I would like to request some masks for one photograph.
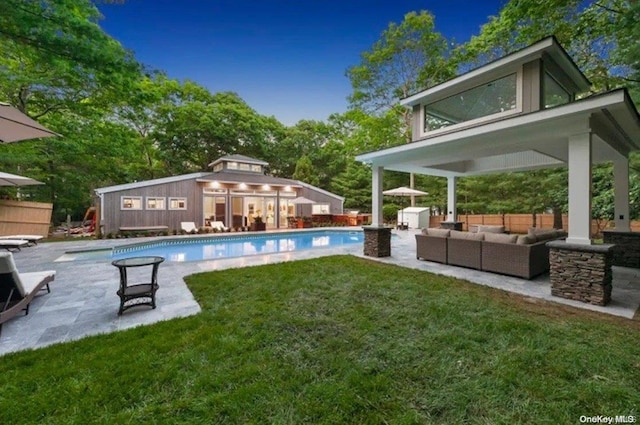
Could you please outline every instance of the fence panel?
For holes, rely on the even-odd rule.
[[[52,209],[52,204],[48,203],[29,202],[23,201],[0,200],[0,236],[18,234],[24,234],[48,236],[51,221]]]

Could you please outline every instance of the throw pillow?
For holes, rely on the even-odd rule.
[[[450,235],[450,230],[448,229],[432,228],[428,228],[427,231],[427,235],[431,236],[440,237],[449,237]]]
[[[517,239],[517,235],[502,234],[492,233],[489,232],[484,234],[484,240],[490,242],[504,243],[511,244],[516,243]]]
[[[478,228],[478,232],[491,233],[505,233],[505,227],[503,226],[491,225],[479,225]]]
[[[519,245],[528,244],[532,244],[536,242],[538,240],[533,236],[523,235],[519,235],[518,234],[516,243]]]

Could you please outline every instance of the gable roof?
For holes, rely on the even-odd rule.
[[[567,75],[580,91],[589,91],[591,83],[578,67],[553,35],[524,48],[472,70],[450,80],[414,94],[400,100],[400,104],[404,106],[412,106],[430,101],[430,99],[438,99],[459,93],[475,86],[488,75],[495,74],[497,78],[507,70],[514,70],[523,64],[538,58],[542,58],[545,54],[550,56]]]
[[[148,180],[100,188],[95,189],[95,193],[99,195],[106,193],[114,192],[156,185],[176,182],[193,179],[197,179],[207,175],[212,174],[207,172],[200,172],[196,173],[193,173]]]

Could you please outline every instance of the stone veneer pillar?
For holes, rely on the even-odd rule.
[[[598,305],[606,305],[611,301],[612,281],[612,262],[614,245],[608,244],[598,244],[592,245],[568,243],[564,241],[553,241],[546,243],[549,248],[551,295],[584,302]]]
[[[364,256],[381,257],[387,257],[391,255],[391,228],[384,226],[363,226],[364,234]]]
[[[619,266],[636,268],[640,268],[640,233],[636,232],[609,230],[604,230],[603,235],[604,243],[609,244],[614,244],[612,265]]]

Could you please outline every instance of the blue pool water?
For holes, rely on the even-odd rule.
[[[352,244],[363,244],[363,231],[345,231],[333,230],[331,231],[317,231],[274,233],[258,235],[240,235],[179,238],[173,238],[124,246],[107,251],[102,251],[101,255],[96,252],[90,253],[68,253],[73,256],[72,261],[93,259],[103,255],[113,260],[136,256],[162,256],[168,261],[180,262],[208,260],[303,250],[317,248],[327,248]]]

